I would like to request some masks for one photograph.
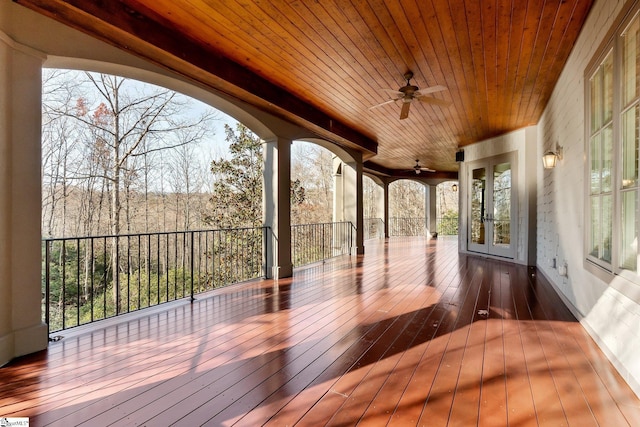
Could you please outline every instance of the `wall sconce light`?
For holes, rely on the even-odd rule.
[[[542,158],[543,164],[544,169],[553,169],[556,165],[558,160],[562,160],[562,147],[556,146],[555,150],[550,150],[544,153]]]
[[[458,185],[454,183],[451,187],[451,189],[453,192],[457,192],[458,188]]]

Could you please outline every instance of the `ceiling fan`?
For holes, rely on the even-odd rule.
[[[422,172],[435,172],[435,170],[433,169],[428,168],[420,166],[419,160],[417,159],[416,158],[416,163],[410,171],[416,172],[414,173],[417,175],[418,175]]]
[[[403,75],[406,81],[406,85],[397,90],[389,89],[381,89],[393,97],[390,100],[374,106],[370,107],[369,110],[394,102],[401,100],[402,102],[402,106],[400,116],[400,120],[407,118],[409,113],[411,102],[416,99],[423,102],[435,105],[447,106],[451,103],[447,101],[427,96],[425,95],[432,93],[442,91],[448,89],[444,86],[440,85],[430,87],[423,89],[419,89],[417,86],[411,85],[410,81],[413,77],[413,73],[409,71]]]

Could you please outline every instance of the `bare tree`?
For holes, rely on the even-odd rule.
[[[382,218],[382,213],[377,213],[376,194],[377,184],[369,177],[365,176],[363,179],[363,215],[365,219],[374,218]]]
[[[154,153],[201,142],[210,130],[209,124],[214,117],[209,112],[187,115],[183,113],[190,107],[188,99],[172,91],[116,76],[86,72],[54,71],[45,74],[44,99],[45,134],[50,134],[50,147],[63,145],[65,150],[56,154],[47,150],[48,161],[42,161],[54,189],[62,182],[62,196],[50,189],[47,201],[55,211],[56,198],[62,197],[64,207],[69,203],[69,188],[75,188],[79,194],[76,212],[83,217],[76,222],[85,222],[84,230],[76,229],[76,233],[94,233],[107,218],[108,232],[116,237],[123,230],[132,231],[139,204],[133,199],[158,184],[150,180],[149,172],[154,170]],[[112,244],[111,271],[117,283],[117,245],[115,239]],[[64,208],[61,216],[63,223],[69,216]],[[65,126],[52,127],[56,123],[63,123]],[[47,228],[54,231],[56,226],[52,225]],[[63,224],[63,233],[68,228]],[[60,130],[54,134],[52,129]],[[68,184],[72,179],[73,187]]]
[[[409,180],[399,180],[390,184],[389,189],[389,213],[390,217],[415,218],[425,218],[425,186],[421,183]]]
[[[211,174],[208,168],[202,163],[197,161],[198,154],[194,145],[185,145],[171,152],[168,157],[169,184],[173,194],[175,205],[175,230],[190,230],[195,224],[200,225],[199,218],[193,216],[206,209],[206,204],[202,202],[207,200],[202,195],[207,179],[211,178]]]
[[[73,143],[78,145],[72,152],[81,158],[74,162],[75,171],[68,178],[83,183],[84,192],[109,194],[108,216],[109,222],[108,232],[115,235],[119,234],[123,226],[129,230],[137,208],[127,200],[135,194],[146,193],[160,184],[152,173],[160,168],[153,153],[197,143],[203,140],[210,131],[211,113],[196,115],[183,114],[189,107],[188,99],[172,91],[116,76],[83,72],[62,72],[55,70],[47,75],[44,93],[47,121],[65,121],[65,129],[71,129]],[[85,203],[85,212],[88,216],[95,206]],[[58,134],[53,142],[59,144],[62,138]],[[60,157],[69,160],[71,151]]]
[[[333,155],[330,151],[315,144],[296,140],[292,147],[291,176],[293,182],[297,182],[300,187],[304,188],[305,195],[304,202],[292,206],[292,222],[298,224],[332,222],[333,204],[333,173],[332,169]]]

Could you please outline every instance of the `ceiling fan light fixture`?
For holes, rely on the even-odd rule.
[[[425,103],[442,106],[446,106],[450,105],[450,102],[440,99],[424,95],[448,89],[444,86],[439,85],[426,88],[422,90],[417,86],[411,84],[410,81],[413,77],[413,73],[409,71],[403,75],[406,81],[406,85],[396,90],[390,89],[383,89],[381,90],[389,94],[392,98],[389,100],[371,107],[368,109],[370,110],[392,102],[402,101],[402,109],[400,115],[400,120],[407,118],[409,114],[410,105],[414,99]]]

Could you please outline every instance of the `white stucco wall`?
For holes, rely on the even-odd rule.
[[[585,201],[585,146],[584,71],[623,7],[623,2],[615,0],[596,0],[538,126],[537,157],[541,158],[542,154],[556,143],[564,148],[564,158],[554,170],[538,169],[537,208],[537,266],[553,284],[585,327],[609,357],[637,394],[640,394],[640,331],[640,286],[617,277],[609,283],[604,282],[585,269],[584,265],[585,253],[584,243],[585,223],[584,213]],[[559,266],[566,262],[569,277],[563,277],[551,266],[554,256]]]

